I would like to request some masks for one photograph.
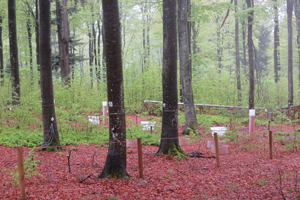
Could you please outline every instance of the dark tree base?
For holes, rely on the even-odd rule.
[[[98,178],[123,178],[127,179],[131,176],[127,173],[126,168],[126,158],[125,156],[125,160],[120,158],[122,157],[118,154],[111,152],[111,153],[109,152],[107,156],[106,163],[104,168],[100,175],[99,174]]]
[[[158,155],[163,154],[176,156],[181,159],[187,159],[189,155],[182,150],[179,144],[173,143],[169,143],[171,144],[161,144],[160,148],[159,149],[155,155],[157,156]]]
[[[181,134],[185,135],[189,135],[193,133],[196,134],[197,134],[196,127],[195,129],[195,124],[191,123],[191,124],[188,125],[188,124],[185,125],[185,129],[183,130]]]

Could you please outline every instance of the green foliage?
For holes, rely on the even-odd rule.
[[[41,161],[37,160],[34,160],[34,158],[38,156],[38,155],[33,152],[37,149],[36,148],[32,148],[29,152],[29,155],[25,158],[24,165],[24,176],[28,178],[32,177],[37,175],[43,177],[43,175],[37,172],[38,163]],[[6,169],[4,170],[8,170],[11,172],[10,174],[13,180],[12,179],[11,183],[16,186],[19,185],[19,177],[18,166],[14,166],[16,167],[13,169]]]
[[[175,157],[173,158],[183,159],[187,159],[189,155],[183,151],[179,145],[176,147],[174,144],[173,148],[168,150],[168,155],[172,155]]]

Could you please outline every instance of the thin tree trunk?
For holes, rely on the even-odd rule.
[[[44,134],[44,138],[43,142],[42,147],[60,145],[59,137],[57,127],[55,109],[54,105],[53,86],[52,76],[51,61],[51,27],[50,20],[51,22],[50,5],[50,0],[42,0],[39,5],[40,13],[40,40],[39,38],[41,60],[40,61],[41,66],[40,70],[42,106],[43,126]]]
[[[188,11],[187,13],[188,7],[188,0],[178,0],[178,29],[179,45],[180,67],[180,76],[182,80],[182,87],[184,107],[186,123],[185,124],[185,128],[182,133],[183,134],[187,135],[191,132],[196,133],[198,129],[198,125],[196,115],[193,96],[192,83],[192,74],[190,58],[190,42],[189,37],[190,32],[188,31],[190,27],[188,24]]]
[[[240,63],[239,46],[239,22],[237,17],[235,17],[235,47],[236,65],[236,72],[237,84],[238,100],[239,104],[241,103],[242,99],[241,87],[240,70]],[[238,8],[238,4],[237,0],[234,0],[235,8],[235,13],[236,13]]]
[[[292,42],[293,38],[292,31],[292,22],[293,4],[293,0],[287,0],[287,14],[288,32],[288,92],[289,90],[288,99],[288,107],[293,106],[293,51],[292,53],[293,47]]]
[[[163,108],[162,125],[161,140],[160,147],[156,154],[157,155],[162,154],[160,153],[167,154],[171,150],[180,148],[178,140],[178,102],[177,79],[177,38],[176,15],[176,1],[172,0],[163,0],[163,64],[162,75],[163,97]]]
[[[30,56],[29,54],[30,64],[30,73],[31,85],[33,85],[33,60],[32,56],[33,58],[32,47],[31,41],[32,37],[31,28],[31,23],[29,17],[27,20],[27,30],[29,50]]]
[[[101,50],[100,52],[101,47],[100,36],[101,36],[100,21],[97,22],[98,28],[98,62],[99,70],[97,75],[97,79],[100,80],[101,80],[100,71],[101,73],[101,63],[100,54]]]
[[[299,70],[298,79],[298,84],[300,87],[300,0],[295,0],[295,8],[294,12],[296,17],[297,33],[297,43],[298,59],[298,72]]]
[[[102,68],[103,76],[102,74],[103,80],[104,82],[106,79],[107,70],[106,69],[106,47],[104,43],[105,41],[105,32],[104,21],[103,19],[102,30],[102,36],[103,46],[102,61]]]
[[[279,40],[279,31],[278,14],[278,8],[276,4],[277,4],[277,0],[273,0],[274,2],[274,25],[275,23],[274,30],[274,69],[275,79],[275,83],[278,83],[279,79],[280,60],[280,56],[279,45],[280,45]]]
[[[16,5],[15,0],[12,0],[8,1],[8,9],[9,35],[10,53],[11,73],[12,93],[12,99],[13,99],[12,103],[13,105],[17,105],[21,102],[19,102],[20,96],[20,84],[19,73],[18,52],[17,38],[16,17]]]
[[[254,14],[253,15],[253,10],[249,12],[248,19],[248,46],[249,64],[249,109],[254,109],[254,92],[255,88],[254,87],[255,84],[254,79],[254,68],[253,53],[253,49],[252,30],[252,26]],[[254,7],[253,2],[252,0],[247,0],[247,6],[248,8],[252,8]]]
[[[3,54],[3,49],[2,34],[2,18],[4,17],[0,16],[0,78],[1,86],[5,85],[4,84],[4,73],[3,68],[4,70]]]
[[[36,13],[35,18],[36,26],[35,24],[36,40],[36,58],[37,70],[40,71],[40,61],[39,46],[40,46],[39,43],[39,0],[35,0]]]
[[[93,88],[93,80],[94,82],[93,77],[93,43],[92,34],[90,33],[88,33],[89,39],[89,60],[90,70],[91,84],[91,88]]]
[[[67,0],[62,0],[61,14],[62,18],[61,40],[62,40],[59,44],[63,45],[62,46],[62,53],[60,59],[61,75],[63,80],[66,85],[70,85],[70,75],[69,48],[69,28],[68,21],[67,4]]]
[[[122,51],[121,47],[122,43],[121,38],[121,30],[119,16],[118,0],[102,0],[103,12],[104,17],[103,18],[106,38],[105,39],[106,54],[107,72],[107,89],[109,112],[109,147],[105,165],[103,170],[98,177],[101,178],[106,178],[108,177],[117,178],[121,177],[126,178],[129,176],[126,170],[126,126],[125,117],[124,98],[123,83],[122,60]]]

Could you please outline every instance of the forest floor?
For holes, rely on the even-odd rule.
[[[33,159],[39,161],[37,171],[40,175],[25,177],[26,189],[26,199],[112,199],[244,199],[300,199],[300,151],[288,145],[282,145],[278,140],[274,140],[274,152],[273,159],[270,159],[268,141],[267,126],[256,126],[254,137],[237,137],[233,145],[229,141],[229,154],[220,156],[220,167],[216,167],[216,158],[206,158],[190,157],[186,159],[171,158],[164,155],[154,156],[159,146],[143,146],[143,169],[144,178],[139,178],[137,149],[127,147],[127,172],[132,176],[128,180],[122,179],[97,179],[104,166],[108,147],[101,145],[85,145],[65,146],[62,151],[57,152],[33,151],[38,156]],[[4,146],[0,146],[0,199],[19,199],[20,193],[20,188],[12,183],[14,178],[10,175],[14,170],[18,160],[17,149]],[[207,140],[212,138],[211,133],[201,138],[196,139],[194,143],[182,145],[182,149],[187,153],[198,151],[212,157],[210,149],[206,148]],[[286,125],[277,125],[272,127],[272,131],[281,130],[289,132],[296,128]],[[24,157],[28,156],[30,148],[24,146]],[[68,156],[71,150],[70,167],[69,173]],[[247,126],[239,131],[247,133]]]

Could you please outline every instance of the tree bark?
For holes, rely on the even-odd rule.
[[[50,0],[42,0],[39,5],[40,15],[40,30],[39,28],[40,37],[39,41],[40,47],[40,53],[41,57],[40,62],[40,71],[41,87],[42,109],[43,122],[44,140],[42,146],[43,147],[49,146],[60,145],[60,142],[57,127],[55,109],[54,105],[53,84],[52,78],[51,57],[51,26],[50,22],[51,18],[50,9]]]
[[[31,28],[31,23],[29,17],[27,20],[27,34],[28,38],[29,52],[29,58],[30,62],[29,60],[30,66],[30,73],[31,85],[33,85],[33,60],[32,56],[33,58],[32,47],[31,41],[32,37]]]
[[[105,32],[104,21],[103,19],[102,30],[102,39],[103,43],[102,62],[102,69],[103,74],[102,76],[104,82],[106,79],[107,70],[106,65],[106,48],[104,43],[105,39]]]
[[[20,96],[20,84],[19,73],[18,52],[17,38],[16,17],[16,7],[15,0],[12,0],[8,1],[8,10],[9,34],[10,54],[11,72],[12,92],[12,99],[13,99],[12,103],[13,105],[17,105],[21,102],[19,102]]]
[[[39,43],[39,0],[35,0],[36,12],[35,18],[36,26],[35,24],[36,40],[36,56],[37,70],[40,71],[40,61],[39,46],[40,46]]]
[[[92,33],[88,33],[89,41],[89,62],[90,72],[91,84],[91,88],[93,88],[93,81],[94,83],[93,74],[93,44]]]
[[[171,150],[175,148],[179,148],[178,135],[178,102],[177,79],[177,44],[176,13],[176,1],[172,0],[163,0],[163,63],[162,76],[163,98],[163,106],[162,127],[161,140],[160,147],[156,154],[157,155],[162,154],[160,153],[167,154]]]
[[[185,124],[185,128],[182,133],[187,135],[191,132],[195,133],[198,129],[198,125],[196,115],[194,103],[192,85],[192,74],[190,58],[190,40],[188,40],[189,36],[188,25],[188,0],[178,0],[178,28],[179,46],[180,68],[180,75],[182,82],[182,90],[186,123]]]
[[[107,76],[107,89],[109,112],[109,147],[105,165],[103,170],[98,177],[103,178],[109,177],[113,178],[117,178],[121,177],[126,178],[130,175],[126,172],[126,130],[125,113],[124,102],[123,79],[122,65],[121,32],[121,28],[119,18],[119,13],[118,0],[102,0],[103,12],[104,18],[103,16],[106,37],[104,42],[106,50]]]
[[[100,25],[100,21],[97,22],[98,28],[98,64],[99,70],[97,74],[97,79],[100,80],[101,80],[101,74],[100,76],[101,72],[100,74],[101,70],[101,63],[100,54],[101,44],[100,40],[101,32]]]
[[[239,105],[242,101],[241,87],[240,70],[240,63],[239,46],[239,21],[237,17],[235,17],[235,47],[236,65],[236,72],[237,84],[238,100]],[[234,0],[235,9],[235,13],[236,13],[238,8],[238,4],[237,0]]]
[[[295,7],[294,12],[296,17],[297,33],[297,43],[298,59],[298,72],[299,70],[298,79],[298,84],[300,87],[300,0],[295,0]]]
[[[293,54],[292,49],[293,51],[292,39],[293,41],[292,34],[292,22],[293,4],[293,0],[287,0],[287,14],[288,32],[288,93],[289,91],[288,98],[288,107],[294,106],[293,105]]]
[[[279,79],[280,61],[280,57],[279,44],[280,46],[279,37],[279,30],[278,13],[277,0],[273,0],[274,2],[274,25],[275,23],[274,30],[274,65],[275,83],[278,83]]]
[[[255,91],[254,84],[255,84],[254,79],[254,68],[253,53],[253,49],[252,30],[252,26],[254,14],[252,9],[249,13],[248,18],[248,46],[249,64],[249,109],[254,109],[254,89]],[[252,0],[247,0],[247,6],[248,8],[252,8],[254,7],[253,2]]]
[[[4,73],[3,68],[4,70],[3,55],[3,49],[2,34],[2,18],[4,17],[0,16],[0,78],[1,86],[5,85],[4,84]]]
[[[61,70],[61,74],[62,80],[65,85],[70,85],[70,76],[69,47],[69,30],[68,23],[67,4],[67,0],[62,0],[62,5],[60,5],[60,0],[56,0],[56,11],[58,23],[57,25],[58,29],[59,50],[60,66]]]

